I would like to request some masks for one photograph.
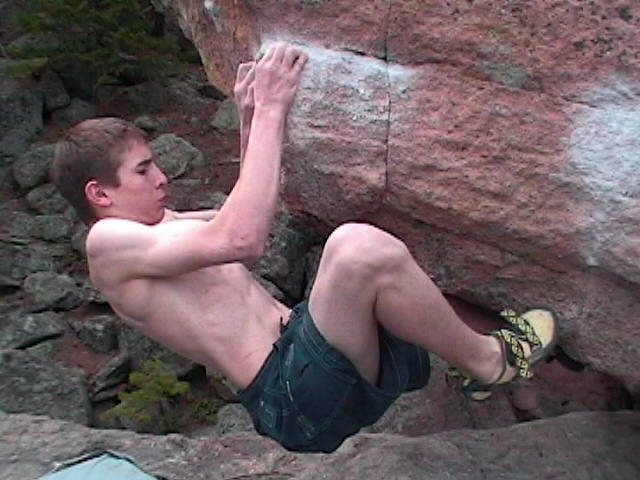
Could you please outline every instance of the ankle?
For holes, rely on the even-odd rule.
[[[501,340],[492,335],[485,335],[486,347],[486,356],[484,361],[478,370],[478,374],[475,378],[480,382],[487,384],[495,383],[503,377],[508,366],[505,361],[500,341]]]

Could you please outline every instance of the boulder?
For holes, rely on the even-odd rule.
[[[192,361],[181,356],[169,350],[148,337],[145,336],[137,330],[121,322],[119,345],[120,350],[128,355],[132,370],[141,370],[145,362],[152,359],[158,359],[167,366],[180,377],[185,375],[193,369],[195,365]]]
[[[73,228],[73,221],[66,216],[61,214],[54,214],[50,215],[36,215],[33,220],[34,220],[33,230],[30,233],[36,238],[53,242],[64,242],[69,240],[71,236]]]
[[[73,98],[67,107],[53,112],[52,117],[53,121],[61,125],[68,127],[76,124],[82,121],[96,116],[96,110],[94,105],[78,98]]]
[[[69,56],[59,56],[50,64],[51,68],[59,77],[63,84],[65,89],[71,97],[78,97],[85,100],[92,98],[95,86],[98,79],[98,72],[96,67],[89,61],[78,61],[78,58],[73,58]]]
[[[211,126],[221,130],[238,131],[240,127],[240,120],[234,98],[228,98],[222,102],[211,120]]]
[[[23,349],[39,343],[43,341],[63,335],[65,331],[65,324],[60,315],[53,312],[31,313],[20,311],[13,311],[5,315],[0,323],[0,349]]]
[[[30,143],[43,129],[43,98],[42,93],[34,88],[25,87],[17,82],[5,79],[0,75],[0,121],[0,164],[10,162],[27,150]]]
[[[63,213],[70,208],[70,204],[64,199],[55,186],[51,183],[46,183],[35,188],[28,193],[25,198],[29,206],[39,213],[44,214],[50,214]]]
[[[54,72],[50,70],[46,70],[40,80],[39,86],[43,93],[45,112],[50,113],[61,108],[67,107],[70,103],[71,99],[58,75]]]
[[[4,46],[21,35],[21,30],[15,21],[15,10],[24,8],[24,6],[28,4],[28,0],[2,0],[0,3],[0,41]]]
[[[5,209],[7,210],[0,211],[0,238],[2,242],[24,245],[30,241],[32,232],[34,231],[36,224],[34,216],[22,211]]]
[[[92,283],[88,275],[88,272],[83,272],[85,273],[78,274],[74,277],[76,281],[82,290],[85,301],[101,305],[107,305],[108,303],[106,298]]]
[[[118,345],[119,322],[115,315],[106,314],[87,316],[70,320],[70,325],[76,334],[78,338],[94,352],[107,353],[117,349]]]
[[[0,478],[35,478],[48,472],[55,463],[92,451],[108,449],[131,456],[145,471],[168,480],[218,480],[234,478],[306,479],[356,479],[421,478],[425,479],[452,478],[467,480],[503,478],[531,479],[556,478],[635,480],[640,474],[640,459],[636,453],[640,438],[640,413],[627,411],[611,413],[579,413],[492,430],[458,430],[413,438],[387,434],[360,434],[348,440],[333,454],[296,454],[285,451],[274,442],[248,432],[228,434],[220,438],[208,437],[190,439],[180,435],[155,436],[115,430],[96,430],[66,422],[28,415],[0,415],[0,436],[12,440],[0,443]]]
[[[254,433],[254,428],[253,423],[249,414],[245,408],[239,404],[235,403],[231,403],[220,408],[216,415],[216,421],[214,425],[203,427],[196,430],[188,436],[195,438],[212,437],[220,437],[226,434],[230,433],[249,432]]]
[[[0,350],[0,383],[3,387],[0,391],[0,409],[10,413],[28,413],[66,420],[83,425],[89,425],[91,418],[91,410],[88,394],[83,376],[60,365],[47,358],[28,351],[16,350]]]
[[[195,168],[205,166],[204,157],[201,151],[182,138],[174,134],[163,134],[150,142],[150,146],[155,156],[155,161],[168,178],[173,179],[181,176]]]
[[[172,5],[182,27],[199,50],[211,83],[230,94],[237,66],[276,40],[292,41],[310,56],[288,119],[288,140],[284,155],[285,200],[290,207],[308,213],[332,226],[353,219],[374,222],[405,240],[421,265],[444,291],[496,311],[506,305],[519,310],[543,303],[559,313],[562,349],[575,359],[623,379],[637,399],[640,394],[640,374],[635,366],[640,360],[640,323],[632,321],[640,305],[640,268],[637,261],[640,239],[637,153],[640,148],[640,58],[633,54],[640,39],[640,4],[615,5],[601,0],[588,3],[510,2],[371,1],[357,5],[347,1],[223,1],[177,0]]]
[[[161,112],[166,109],[167,105],[171,105],[175,110],[187,112],[207,107],[213,100],[202,92],[206,81],[204,78],[191,78],[189,74],[184,74],[179,78],[166,78],[150,81],[127,88],[125,93],[117,89],[107,87],[101,87],[98,92],[100,97],[109,97],[114,98],[124,94],[128,108],[132,113],[143,114]]]
[[[22,155],[14,162],[13,167],[14,178],[23,189],[30,189],[42,184],[48,180],[49,168],[51,162],[53,158],[55,145],[51,144],[30,148],[26,153]]]
[[[27,300],[32,311],[40,311],[48,309],[55,309],[70,310],[80,305],[83,299],[81,291],[72,278],[64,274],[58,274],[54,272],[43,271],[30,274],[24,281],[23,288]]]
[[[134,120],[134,124],[139,128],[151,135],[155,134],[157,131],[161,130],[162,126],[162,122],[158,119],[149,115],[141,115]]]
[[[118,385],[128,381],[130,370],[130,363],[129,356],[125,353],[119,353],[102,367],[94,377],[92,382],[94,395],[93,400],[97,402],[101,400],[107,390]],[[108,392],[109,397],[116,397],[115,393]]]
[[[276,215],[267,242],[264,254],[256,263],[250,266],[250,270],[255,274],[264,278],[274,284],[290,299],[299,300],[303,293],[305,264],[303,260],[314,232],[304,228],[302,220],[289,212],[286,208],[282,208]]]
[[[72,253],[71,247],[65,244],[31,241],[28,245],[0,242],[0,286],[21,287],[25,278],[35,272],[45,271],[50,272],[58,271],[67,264]]]

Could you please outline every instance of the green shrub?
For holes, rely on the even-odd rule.
[[[96,84],[129,84],[149,79],[161,74],[165,74],[175,69],[178,63],[179,49],[175,38],[163,34],[162,18],[156,13],[148,0],[32,0],[24,10],[17,13],[17,19],[23,31],[55,40],[10,51],[12,55],[22,58],[47,57],[51,61],[72,62],[86,65],[96,73]]]
[[[216,398],[201,398],[195,403],[193,416],[195,420],[199,420],[211,424],[217,423],[217,414],[221,407],[226,404],[223,400]]]
[[[175,432],[180,429],[182,416],[178,404],[181,397],[188,393],[190,387],[187,382],[179,381],[175,373],[161,361],[156,359],[146,361],[141,371],[131,372],[129,379],[130,392],[121,392],[118,396],[121,403],[108,410],[104,414],[106,418],[117,419],[124,425],[138,431],[147,431],[155,433],[164,433]]]
[[[12,61],[4,68],[3,73],[9,76],[19,78],[32,76],[41,74],[48,62],[48,59],[44,58],[36,58],[38,57],[21,60]]]

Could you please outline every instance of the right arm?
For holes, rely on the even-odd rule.
[[[253,85],[254,101],[255,105],[242,167],[237,181],[229,196],[213,222],[230,231],[230,237],[243,246],[253,246],[256,258],[261,255],[265,245],[277,203],[280,179],[280,164],[286,115],[293,101],[301,71],[308,57],[286,44],[279,44],[269,49],[268,53],[255,65],[255,77]]]

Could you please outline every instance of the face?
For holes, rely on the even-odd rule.
[[[128,219],[151,225],[158,223],[162,220],[168,200],[167,186],[168,182],[166,177],[153,161],[153,155],[147,143],[140,141],[132,141],[122,156],[122,162],[117,172],[121,184],[117,187],[102,187],[111,201],[108,216]]]

